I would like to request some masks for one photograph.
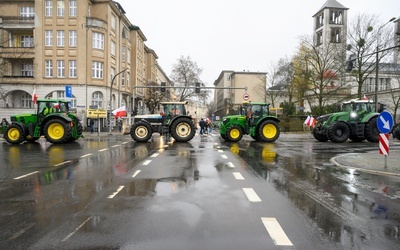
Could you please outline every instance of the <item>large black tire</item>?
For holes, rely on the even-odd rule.
[[[262,122],[258,128],[257,135],[257,141],[266,142],[273,142],[279,138],[280,134],[280,128],[277,122],[272,120],[266,120]]]
[[[4,135],[4,139],[8,142],[12,144],[19,144],[25,141],[25,134],[22,128],[19,126],[15,124],[13,124],[8,127],[7,128]]]
[[[241,127],[237,125],[235,125],[228,127],[228,129],[226,131],[226,141],[235,142],[240,141],[243,135],[243,132]]]
[[[170,133],[173,138],[178,142],[187,142],[191,140],[195,135],[196,131],[194,124],[192,120],[188,118],[183,117],[181,118],[177,118],[172,124],[170,129]]]
[[[400,124],[398,127],[397,126],[393,132],[393,137],[396,139],[400,140]]]
[[[226,140],[226,135],[222,133],[220,133],[221,138],[225,140]]]
[[[333,123],[328,129],[328,137],[332,142],[337,143],[342,143],[346,141],[349,138],[350,134],[350,130],[349,126],[346,123],[340,121]]]
[[[320,142],[325,142],[329,140],[328,135],[327,137],[326,133],[322,133],[321,134],[320,127],[315,126],[312,131],[312,136],[313,134],[314,138]]]
[[[140,121],[133,124],[130,131],[130,134],[133,140],[134,140],[137,142],[147,142],[151,137],[153,132],[150,124],[147,123],[142,121]]]
[[[72,134],[72,130],[69,123],[63,120],[58,118],[55,118],[50,120],[45,124],[44,129],[44,135],[47,141],[48,141],[55,144],[67,143],[67,142],[71,141]]]
[[[379,131],[377,125],[377,117],[373,117],[375,118],[370,119],[368,123],[366,124],[365,129],[365,139],[370,142],[379,142]]]

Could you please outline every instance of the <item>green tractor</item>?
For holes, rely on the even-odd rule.
[[[240,108],[240,114],[223,117],[222,122],[220,125],[220,135],[224,140],[234,142],[241,140],[242,136],[246,134],[250,135],[254,140],[262,142],[273,142],[278,139],[280,134],[280,130],[279,123],[281,121],[274,116],[270,115],[269,104],[265,103],[248,102],[243,104]]]
[[[325,142],[329,140],[335,143],[342,143],[349,139],[355,142],[360,142],[364,140],[371,142],[379,142],[379,131],[377,127],[377,120],[379,113],[374,111],[375,109],[375,105],[373,101],[369,100],[360,100],[359,99],[348,101],[343,103],[341,112],[324,115],[317,118],[317,122],[312,131],[314,138],[321,142]],[[383,105],[380,103],[380,110],[383,110]]]
[[[196,129],[192,118],[187,115],[185,106],[188,102],[161,102],[162,110],[161,114],[139,115],[134,117],[134,122],[130,130],[130,134],[133,140],[137,142],[147,142],[151,138],[153,133],[159,133],[163,135],[170,135],[178,142],[186,142],[191,140],[195,135]]]
[[[400,124],[395,128],[393,130],[393,137],[399,140],[400,140]]]
[[[67,143],[76,140],[81,137],[83,138],[82,131],[82,125],[79,117],[77,117],[75,113],[69,111],[69,103],[67,100],[51,99],[37,99],[37,111],[33,114],[19,114],[11,116],[11,123],[7,128],[4,134],[4,139],[11,144],[19,144],[26,141],[33,142],[37,140],[43,135],[47,141],[56,144]]]

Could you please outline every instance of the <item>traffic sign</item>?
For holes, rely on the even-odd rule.
[[[246,101],[248,101],[250,99],[250,95],[247,93],[246,92],[243,96],[243,100]]]
[[[385,155],[389,155],[389,134],[384,134],[380,133],[379,136],[379,153]]]
[[[388,112],[386,111],[382,111],[378,117],[377,122],[377,127],[380,132],[385,134],[390,132],[392,130],[393,126],[393,119],[392,115]]]

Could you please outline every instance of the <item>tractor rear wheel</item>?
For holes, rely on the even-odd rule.
[[[241,127],[237,125],[233,125],[228,128],[226,132],[226,139],[227,141],[236,142],[240,140],[241,140],[242,136],[243,136],[243,132]]]
[[[178,142],[185,142],[189,141],[194,137],[196,132],[194,124],[189,118],[185,118],[184,117],[180,118],[176,118],[176,119],[172,124],[170,130],[171,136]]]
[[[140,121],[133,124],[130,131],[130,134],[133,140],[134,140],[137,142],[146,142],[151,138],[152,134],[152,130],[151,125],[145,122],[141,121]]]
[[[379,131],[377,125],[377,117],[375,117],[371,119],[370,120],[366,125],[365,128],[365,139],[370,142],[378,142],[379,140]]]
[[[280,130],[279,126],[277,122],[272,120],[266,120],[260,124],[257,134],[258,141],[265,142],[273,142],[278,139],[278,138],[280,134]]]
[[[328,136],[325,134],[327,133],[321,132],[321,126],[315,126],[312,131],[312,136],[313,134],[314,138],[320,142],[325,142],[329,140]]]
[[[339,143],[345,142],[349,137],[350,135],[350,129],[346,123],[340,121],[332,124],[328,129],[328,137],[332,142]]]
[[[393,137],[399,140],[400,140],[400,124],[398,127],[397,126],[393,132]]]
[[[7,129],[4,135],[5,140],[10,143],[13,144],[19,144],[24,141],[25,141],[25,135],[21,127],[17,125],[13,124],[7,128]]]
[[[68,142],[71,140],[72,134],[70,124],[65,121],[61,119],[56,118],[51,120],[50,120],[45,124],[44,129],[44,135],[47,141],[48,141],[55,144],[59,144]]]

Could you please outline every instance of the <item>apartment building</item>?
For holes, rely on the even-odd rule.
[[[39,98],[65,98],[65,92],[66,86],[70,86],[72,90],[71,104],[81,118],[86,119],[90,110],[112,110],[125,105],[129,114],[136,107],[144,107],[145,90],[139,87],[150,81],[157,82],[159,78],[167,78],[157,63],[158,55],[144,44],[147,40],[141,29],[129,21],[123,8],[118,2],[101,0],[0,0],[0,109],[3,117],[7,117],[11,114],[33,110],[34,106],[31,100],[34,89]],[[107,126],[107,117],[102,115],[100,121],[102,127]]]

